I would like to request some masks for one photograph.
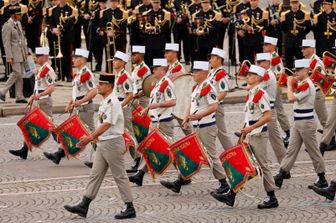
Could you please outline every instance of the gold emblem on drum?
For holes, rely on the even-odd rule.
[[[158,159],[154,153],[150,153],[149,156],[150,161],[156,165],[161,165],[161,163],[159,159]]]
[[[186,170],[187,171],[188,171],[188,167],[187,162],[185,157],[181,156],[179,158],[179,163],[181,164],[182,168]]]
[[[70,148],[73,148],[73,144],[70,138],[68,137],[64,137],[64,141],[66,145]]]
[[[37,131],[36,128],[29,126],[28,129],[29,133],[35,138],[38,139],[40,139],[40,136]]]
[[[133,128],[135,135],[140,135],[141,134],[140,131],[139,127],[135,125],[134,124]]]

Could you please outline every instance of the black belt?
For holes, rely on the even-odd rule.
[[[268,129],[267,125],[266,125],[262,128],[261,132],[266,132]],[[258,122],[254,120],[250,121],[249,122],[249,126],[253,125],[254,124]]]
[[[46,90],[38,90],[37,93],[39,94],[45,91]],[[51,96],[51,94],[48,94],[48,96]]]
[[[118,98],[118,99],[120,102],[124,100],[124,98]]]
[[[76,101],[79,100],[83,99],[85,96],[78,96],[80,97],[76,97]],[[90,100],[87,102],[89,104],[93,102],[94,101]]]
[[[216,124],[216,121],[212,122],[203,124],[193,125],[194,128],[202,128],[211,126]]]
[[[152,121],[153,123],[164,122],[169,122],[173,120],[173,118],[171,117],[167,117],[169,118],[165,118],[158,121]],[[153,116],[151,116],[151,118],[156,118]]]
[[[316,88],[316,92],[319,92],[320,90],[320,88]]]

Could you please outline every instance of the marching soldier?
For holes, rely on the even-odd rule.
[[[100,30],[99,31],[101,36],[104,36],[105,40],[106,48],[106,70],[109,74],[113,72],[112,59],[113,55],[118,51],[125,52],[127,42],[126,38],[126,34],[128,14],[127,12],[120,8],[118,0],[110,0],[111,8],[107,8],[107,9],[101,12]]]
[[[189,18],[188,27],[188,38],[189,42],[187,45],[190,49],[190,59],[192,63],[197,58],[195,58],[196,56],[194,52],[195,52],[195,41],[196,37],[197,36],[193,35],[192,27],[191,16],[197,12],[201,9],[201,0],[192,0],[192,2],[188,7],[188,14]]]
[[[314,17],[316,15],[323,11],[323,4],[324,0],[314,0],[312,4],[310,5],[312,9],[312,12],[311,12]]]
[[[179,48],[179,44],[173,43],[166,43],[165,46],[165,58],[166,58],[168,63],[168,67],[167,76],[171,79],[179,75],[183,74],[187,73],[186,72],[182,64],[179,62],[178,57]]]
[[[263,181],[264,187],[267,193],[267,197],[262,203],[258,204],[258,209],[262,209],[275,208],[279,205],[276,197],[274,191],[275,186],[271,171],[268,165],[267,154],[267,124],[271,119],[271,112],[270,101],[267,93],[260,87],[260,83],[262,82],[265,72],[263,68],[255,65],[251,65],[247,78],[249,92],[245,108],[245,124],[241,131],[242,137],[246,136],[247,140],[251,146],[254,154],[263,172]],[[223,202],[229,206],[233,206],[235,201],[236,193],[231,189],[226,193],[222,194],[214,193],[212,195],[217,201]]]
[[[287,68],[291,69],[293,68],[294,58],[299,59],[303,58],[303,56],[300,47],[303,39],[305,39],[306,35],[311,31],[312,27],[310,19],[310,14],[302,9],[299,0],[290,0],[290,5],[291,9],[281,13],[281,24],[282,30],[285,34],[285,60]]]
[[[323,12],[320,13],[314,16],[314,27],[316,43],[316,52],[319,57],[321,57],[323,53],[324,52],[330,50],[334,45],[334,41],[336,38],[336,13],[333,9],[332,4],[333,4],[333,0],[323,0]]]
[[[173,32],[174,42],[178,44],[179,44],[180,48],[178,52],[181,52],[178,56],[179,60],[181,59],[181,55],[183,51],[183,54],[186,65],[190,65],[190,50],[188,46],[188,24],[189,22],[188,7],[191,3],[191,0],[174,0],[173,3],[174,18],[172,30]],[[181,44],[183,41],[183,50],[182,50],[182,46]]]
[[[150,129],[154,129],[156,127],[164,134],[167,136],[169,141],[173,140],[174,133],[174,129],[173,118],[171,114],[176,104],[176,100],[175,87],[172,81],[166,76],[167,70],[167,59],[154,59],[153,64],[154,68],[153,72],[157,81],[152,90],[150,96],[150,102],[148,106],[143,111],[142,115],[147,115],[148,111],[151,119],[151,124]],[[140,170],[134,175],[129,177],[130,182],[137,184],[138,186],[142,186],[143,182],[143,178],[148,169],[143,159]],[[191,182],[190,180],[188,181],[182,181],[186,184]]]
[[[195,40],[195,49],[196,59],[200,61],[207,61],[208,57],[211,52],[212,48],[216,46],[218,42],[217,34],[218,28],[218,23],[221,19],[221,14],[218,12],[211,9],[210,0],[201,0],[201,10],[193,14],[191,19],[192,25],[192,32],[194,36]]]
[[[287,179],[288,174],[293,166],[303,143],[306,147],[306,149],[312,161],[315,170],[319,178],[312,184],[321,188],[329,186],[325,178],[325,164],[321,154],[318,149],[318,145],[316,137],[316,122],[314,118],[314,109],[315,95],[316,93],[314,85],[309,77],[309,60],[305,59],[295,60],[295,77],[289,77],[287,82],[288,88],[287,96],[289,101],[294,103],[293,107],[294,109],[294,127],[292,130],[289,144],[285,158],[282,160],[278,174],[274,178],[276,186],[281,188],[284,179]],[[295,79],[298,81],[298,85],[295,91],[293,84]]]
[[[242,2],[234,6],[233,11],[234,15],[237,19],[236,23],[241,23],[239,22],[243,21],[243,17],[246,15],[246,11],[251,8],[250,1],[251,0],[242,0]],[[244,40],[243,42],[244,36],[244,32],[243,30],[239,30],[237,29],[238,51],[239,51],[239,62],[242,63],[245,59],[246,61],[245,51]],[[238,26],[240,25],[236,24],[234,25],[238,25]],[[236,27],[234,28],[238,28],[240,27]]]
[[[90,203],[95,199],[108,169],[110,168],[122,199],[125,205],[119,214],[115,215],[116,219],[136,218],[136,212],[133,203],[133,198],[131,189],[127,178],[127,174],[124,167],[125,163],[124,158],[125,144],[122,135],[124,131],[124,118],[121,104],[113,90],[115,82],[115,76],[100,74],[98,92],[103,96],[103,100],[100,105],[98,113],[97,130],[88,136],[82,138],[77,145],[80,147],[84,147],[89,143],[98,139],[98,144],[94,162],[89,181],[86,187],[83,198],[79,204],[73,206],[65,205],[64,208],[71,213],[77,214],[82,217],[86,218]]]
[[[309,66],[312,72],[315,68],[320,67],[322,70],[322,72],[325,72],[325,68],[323,63],[321,59],[315,54],[316,41],[311,39],[304,39],[302,42],[302,52],[304,57],[309,60]],[[316,86],[315,103],[314,109],[323,128],[325,127],[328,117],[328,113],[326,108],[326,104],[325,97],[318,86]]]
[[[216,113],[216,123],[218,131],[217,136],[223,148],[223,149],[227,149],[233,146],[233,144],[228,134],[227,129],[225,124],[224,101],[223,101],[227,95],[230,89],[230,86],[228,76],[224,69],[223,65],[225,58],[225,51],[221,49],[217,48],[213,48],[211,53],[210,64],[212,68],[208,74],[208,78],[211,83],[215,88],[217,92],[218,106]]]
[[[169,12],[164,9],[161,9],[161,0],[153,0],[152,3],[152,9],[151,9],[143,14],[144,18],[144,25],[141,30],[146,36],[146,48],[145,61],[148,66],[151,66],[153,62],[153,58],[162,58],[164,49],[165,48],[165,44],[168,40],[168,36],[170,36],[170,20],[171,16]]]
[[[213,193],[223,193],[229,190],[229,186],[226,181],[225,171],[217,155],[216,148],[216,139],[218,130],[217,130],[215,114],[218,107],[218,103],[216,91],[207,78],[209,66],[209,63],[204,61],[194,61],[193,68],[193,76],[196,84],[191,95],[191,102],[188,109],[186,111],[184,119],[182,124],[182,128],[186,129],[189,127],[189,123],[194,127],[196,132],[205,148],[213,164],[213,168],[212,172],[215,178],[219,181],[220,185]],[[179,193],[183,184],[184,186],[184,181],[180,175],[178,179],[172,182],[166,181],[159,181],[162,185],[176,193]]]
[[[26,27],[27,33],[26,31],[27,43],[28,47],[34,52],[36,47],[40,46],[39,40],[41,32],[43,15],[43,2],[40,0],[29,0],[28,5],[28,9],[27,16],[28,14],[28,19]]]
[[[282,32],[280,24],[280,15],[282,12],[282,4],[280,4],[280,0],[273,0],[271,6],[270,3],[266,9],[269,13],[269,25],[266,31],[267,35],[268,36],[273,37],[278,39],[277,44],[278,53],[281,57],[282,55]]]
[[[50,27],[53,37],[54,42],[49,44],[55,44],[54,46],[60,53],[61,51],[62,56],[57,62],[57,67],[59,71],[58,75],[58,79],[64,81],[66,77],[67,82],[72,82],[72,48],[74,41],[74,24],[76,23],[78,16],[78,10],[72,6],[71,6],[64,0],[59,0],[57,6],[50,8],[48,12],[50,16]],[[54,55],[55,58],[60,55]]]
[[[55,83],[56,75],[52,67],[48,64],[49,56],[49,48],[43,48],[37,47],[35,51],[36,61],[40,67],[38,71],[35,76],[35,80],[34,91],[33,95],[28,99],[28,104],[32,105],[34,102],[34,106],[38,106],[46,115],[52,118],[52,113],[53,101],[51,96],[53,92],[55,87]],[[23,159],[27,159],[28,151],[28,147],[25,142],[20,150],[9,150],[10,153]]]
[[[150,75],[151,71],[149,67],[145,64],[144,60],[145,50],[145,46],[139,46],[133,45],[132,48],[132,58],[131,56],[133,66],[132,67],[132,78],[134,79],[135,85],[135,92],[134,96],[142,107],[145,108],[148,106],[149,101],[148,97],[144,96],[142,87],[144,79]]]
[[[251,8],[246,10],[246,14],[243,18],[243,21],[240,21],[241,27],[237,33],[243,38],[245,49],[244,55],[246,59],[253,63],[254,61],[255,54],[262,52],[263,33],[266,29],[268,25],[269,14],[267,11],[263,10],[258,6],[259,0],[250,0]]]
[[[286,151],[281,135],[277,122],[277,113],[274,111],[275,107],[275,103],[277,91],[277,87],[276,74],[272,71],[271,66],[271,54],[267,53],[260,53],[256,55],[256,61],[257,65],[265,69],[265,73],[263,77],[263,81],[260,83],[260,87],[266,91],[269,96],[272,116],[270,121],[268,123],[269,141],[272,147],[277,159],[278,163],[281,163],[286,153]]]
[[[264,39],[263,51],[266,53],[271,53],[271,69],[276,76],[278,78],[283,68],[284,68],[282,60],[279,54],[276,52],[277,48],[278,39],[273,37],[265,36]],[[282,98],[282,90],[279,86],[277,89],[276,96],[274,104],[278,122],[279,122],[280,126],[285,133],[286,135],[283,140],[284,142],[285,147],[287,148],[289,142],[290,132],[290,124],[287,116],[286,115],[283,105]]]
[[[95,81],[94,77],[92,73],[86,65],[87,59],[88,61],[89,51],[82,49],[76,49],[75,54],[74,65],[78,70],[73,80],[72,93],[72,98],[66,106],[65,111],[70,113],[74,110],[78,113],[79,117],[88,127],[91,132],[93,132],[95,128],[94,123],[94,110],[93,99],[97,94],[97,90]],[[45,157],[52,161],[57,165],[60,163],[61,159],[65,157],[65,153],[63,149],[59,148],[57,152],[53,153],[44,152]],[[84,164],[91,168],[92,162],[85,162]]]
[[[129,131],[131,135],[135,135],[133,133],[132,119],[132,115],[130,107],[133,99],[134,83],[132,76],[124,69],[128,61],[129,57],[128,55],[120,51],[117,51],[114,56],[113,61],[113,65],[114,71],[116,78],[114,89],[116,95],[121,104],[124,117],[124,127]],[[135,165],[132,166],[132,169],[137,169],[140,162],[140,154],[133,148],[129,150],[130,154],[134,160]],[[133,171],[128,171],[131,172]]]

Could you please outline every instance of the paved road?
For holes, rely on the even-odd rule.
[[[82,160],[86,160],[89,156],[87,151],[77,159],[63,160],[59,166],[54,165],[43,157],[42,150],[50,151],[55,150],[55,144],[50,139],[41,150],[35,149],[30,153],[27,161],[19,160],[8,153],[8,149],[20,146],[22,139],[21,135],[15,124],[19,116],[0,118],[0,222],[102,222],[114,222],[113,216],[121,209],[122,205],[115,183],[111,175],[107,176],[96,199],[92,204],[86,220],[70,214],[63,209],[63,205],[77,203],[81,197],[88,179],[89,169],[82,164]],[[194,179],[192,184],[183,188],[181,194],[175,194],[160,186],[158,178],[155,182],[146,174],[144,187],[137,187],[132,185],[138,217],[133,220],[128,220],[123,222],[307,222],[334,222],[336,213],[336,203],[328,203],[307,189],[307,185],[314,181],[316,177],[313,168],[306,152],[302,149],[299,156],[299,160],[292,171],[293,179],[285,181],[283,188],[276,193],[280,203],[280,207],[273,210],[257,210],[256,206],[266,194],[262,191],[258,198],[252,199],[240,193],[234,208],[230,208],[214,200],[208,193],[218,185],[206,166]],[[242,105],[228,105],[226,109],[226,118],[230,132],[236,131],[243,121]],[[328,180],[336,177],[336,152],[329,152],[326,157],[327,175]],[[245,189],[248,194],[257,194],[257,180],[252,180]],[[175,179],[176,171],[172,168],[160,179]],[[275,161],[274,156],[269,146],[270,161]],[[274,172],[278,169],[278,164],[271,164]],[[291,105],[286,105],[286,110],[291,115]],[[181,136],[180,130],[176,130],[177,138]],[[129,155],[127,155],[128,166],[131,161]],[[57,121],[59,122],[66,117],[61,117]],[[236,140],[233,135],[231,139]]]

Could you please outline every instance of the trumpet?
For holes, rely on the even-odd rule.
[[[278,87],[287,87],[287,80],[289,76],[293,76],[294,75],[293,71],[292,71],[286,67],[282,69],[279,75],[279,76],[277,84]]]
[[[248,60],[244,60],[241,65],[238,71],[237,76],[246,77],[246,76],[248,73],[250,66],[251,68],[251,64]]]
[[[331,68],[335,69],[336,65],[336,55],[335,55],[328,51],[325,51],[322,55],[322,60],[326,68]]]

